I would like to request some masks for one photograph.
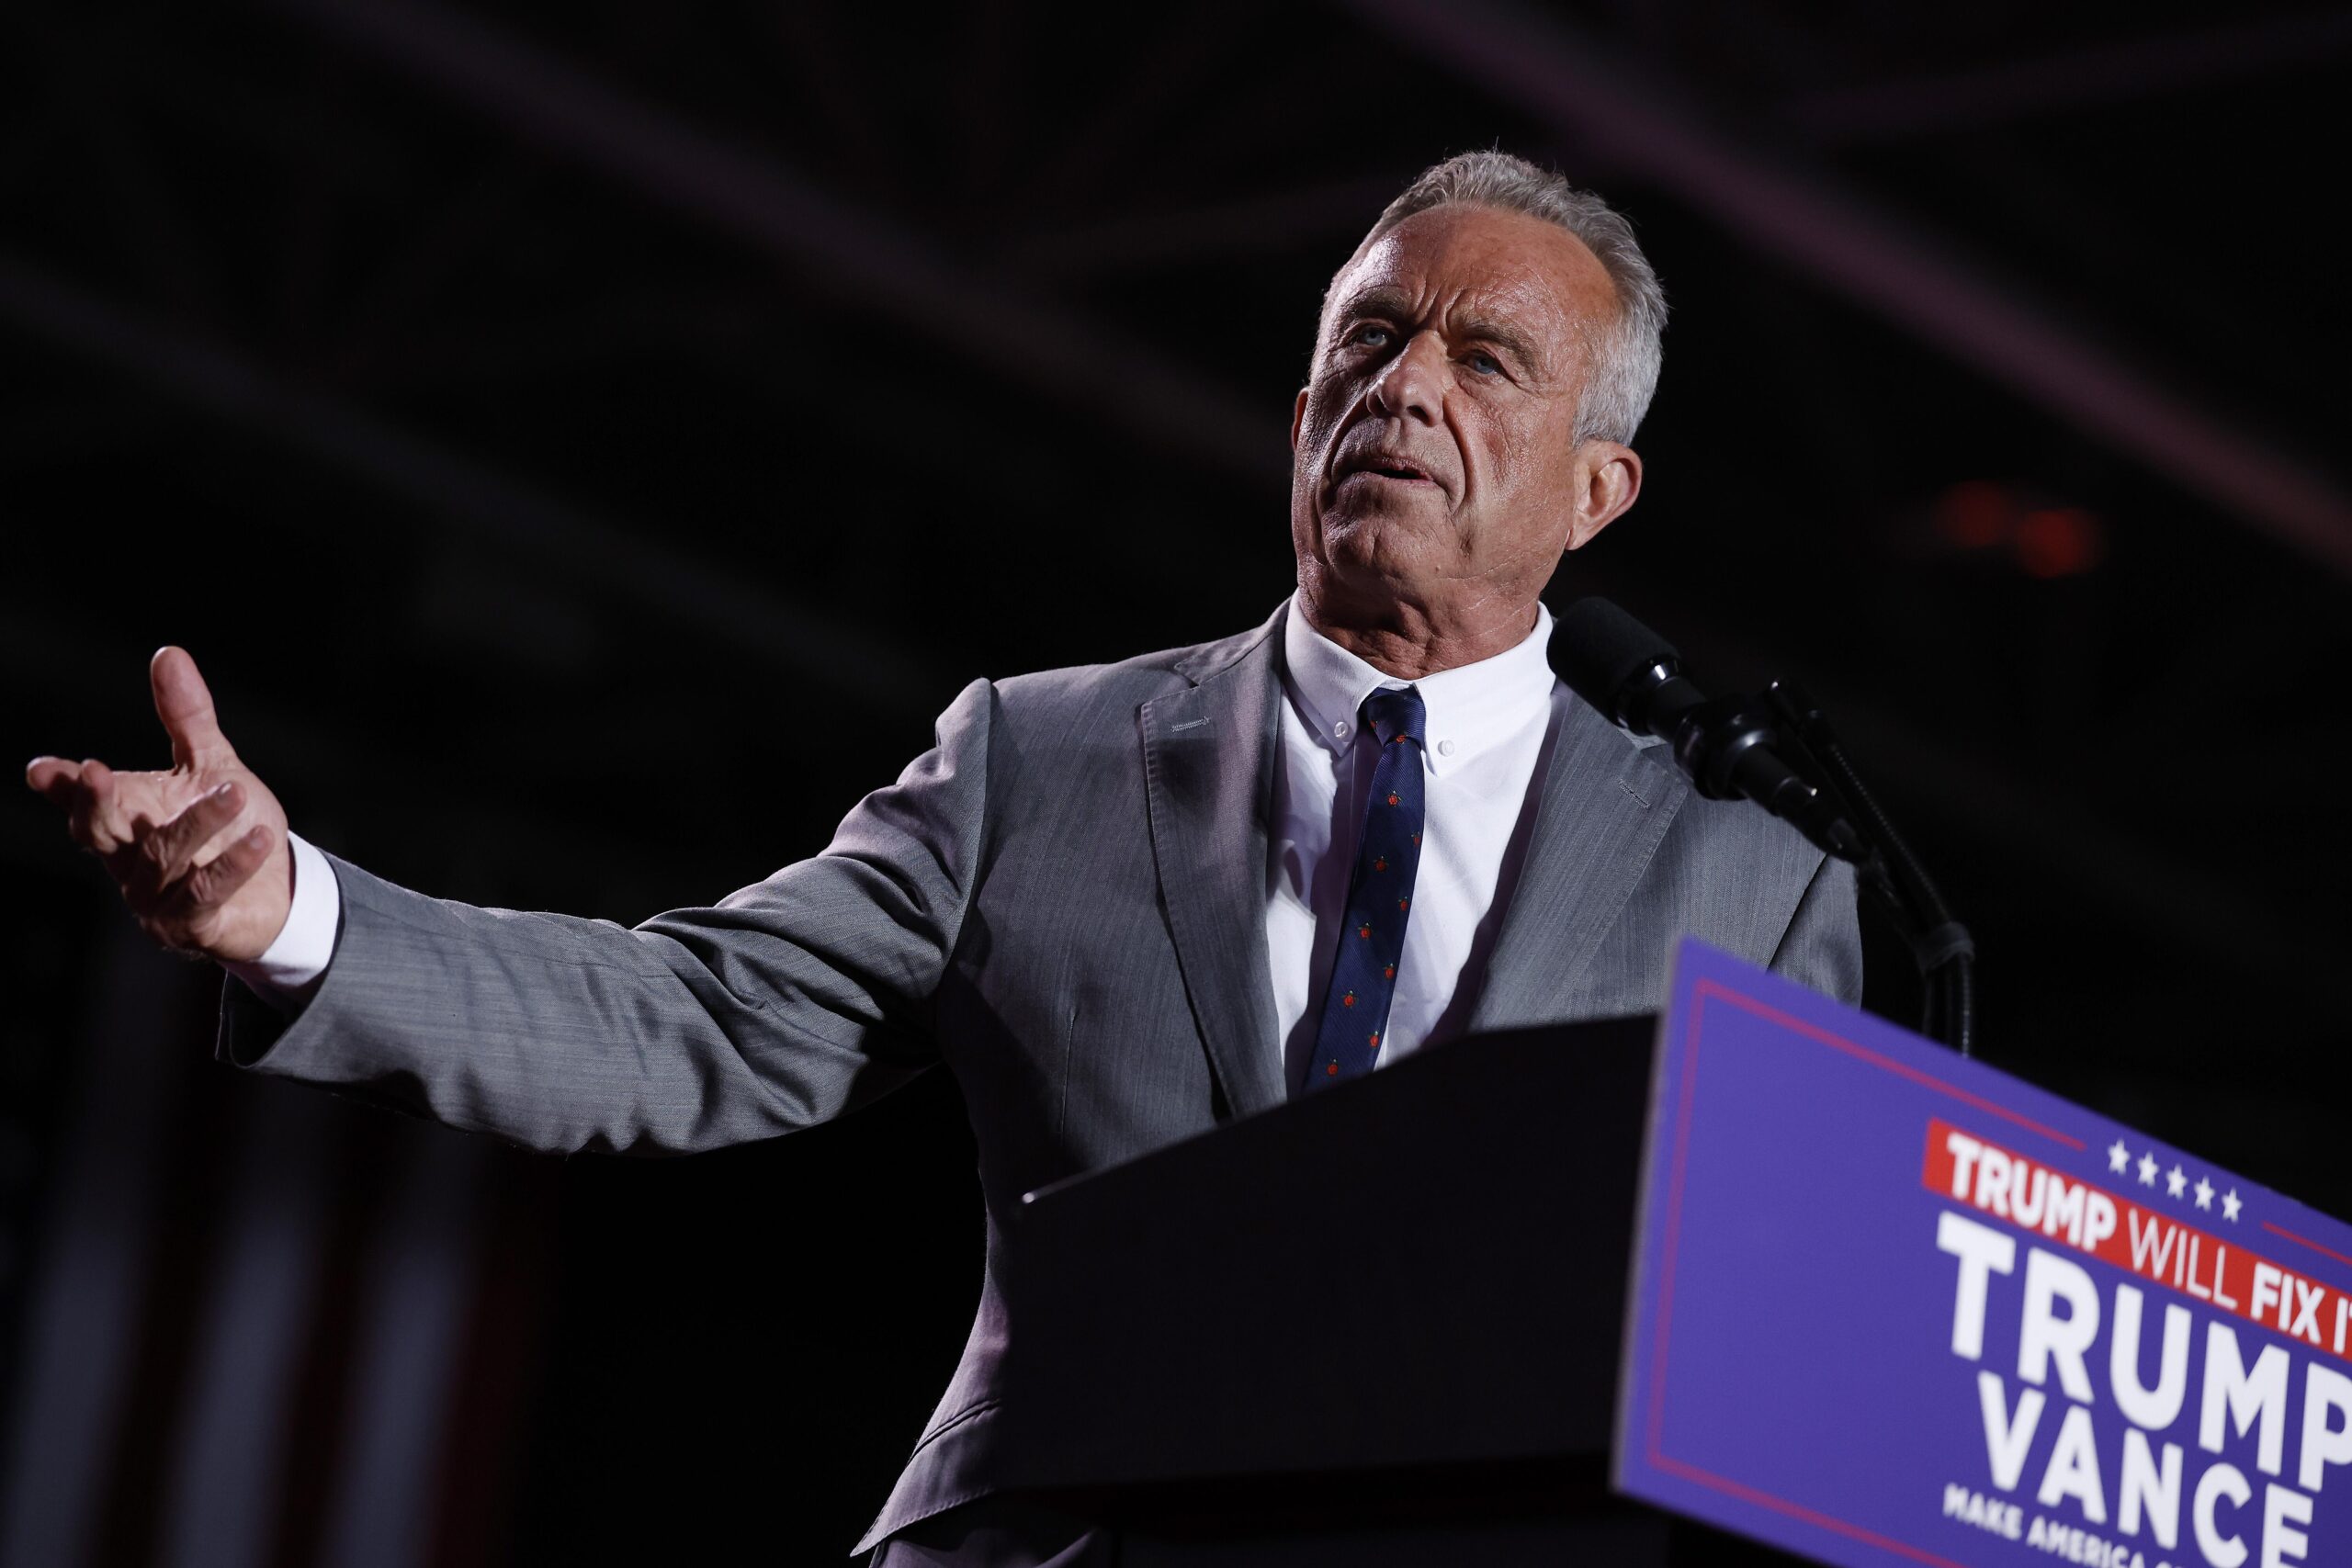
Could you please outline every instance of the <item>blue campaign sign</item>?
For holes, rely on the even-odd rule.
[[[2352,1563],[2352,1229],[2194,1156],[1694,942],[1685,942],[1658,1047],[1617,1430],[1616,1484],[1625,1493],[1836,1565],[2014,1565],[2040,1559],[2114,1568],[2346,1568]]]

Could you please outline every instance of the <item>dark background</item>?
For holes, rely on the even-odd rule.
[[[2338,1213],[2352,1213],[2336,1061],[2346,1041],[2339,704],[2352,605],[2352,482],[2337,448],[2349,307],[2337,223],[2352,14],[2301,6],[1678,4],[1067,6],[305,5],[84,6],[47,0],[0,17],[0,690],[15,750],[157,763],[143,662],[165,640],[197,653],[230,734],[316,842],[437,895],[629,920],[718,896],[821,845],[842,813],[928,744],[930,718],[965,681],[1217,637],[1260,621],[1289,589],[1283,436],[1324,282],[1389,196],[1443,153],[1494,143],[1566,169],[1630,213],[1674,303],[1640,507],[1561,572],[1553,600],[1606,591],[1667,630],[1715,684],[1810,683],[1979,933],[1988,1060]],[[533,1157],[212,1065],[213,974],[148,951],[46,805],[26,793],[0,812],[10,1026],[0,1038],[0,1550],[21,1564],[837,1560],[876,1509],[956,1357],[977,1289],[980,1216],[961,1102],[941,1076],[816,1133],[675,1163]],[[1902,960],[1873,949],[1876,1004],[1906,1005]]]

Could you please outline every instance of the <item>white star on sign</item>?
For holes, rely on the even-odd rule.
[[[2176,1200],[2184,1196],[2188,1185],[2186,1175],[2177,1164],[2166,1175],[2167,1195]]]
[[[2119,1138],[2107,1151],[2110,1172],[2124,1173],[2130,1162],[2129,1151],[2123,1141]]]
[[[2143,1156],[2138,1164],[2138,1176],[2141,1185],[2154,1186],[2159,1167],[2152,1153]]]
[[[2224,1217],[2233,1223],[2237,1220],[2243,1205],[2235,1191],[2233,1190],[2222,1197]]]
[[[2196,1207],[2201,1210],[2211,1210],[2214,1190],[2209,1179],[2200,1177],[2195,1186],[2196,1199]]]

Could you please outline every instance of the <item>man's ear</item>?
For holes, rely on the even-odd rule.
[[[1308,388],[1302,387],[1295,399],[1293,418],[1290,429],[1290,446],[1295,454],[1297,450],[1299,438],[1308,398]]]
[[[1610,523],[1632,507],[1640,491],[1643,472],[1641,457],[1631,447],[1616,443],[1595,440],[1586,443],[1577,464],[1576,501],[1566,548],[1573,551],[1591,542]]]

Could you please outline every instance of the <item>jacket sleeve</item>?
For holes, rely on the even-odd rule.
[[[848,813],[825,850],[707,908],[673,909],[630,929],[602,919],[472,907],[415,894],[330,856],[345,910],[334,954],[308,1005],[288,1018],[227,980],[216,1054],[222,1059],[548,1151],[694,1152],[812,1125],[896,1087],[937,1059],[931,1006],[958,938],[982,852],[994,690],[984,680],[968,685],[938,720],[934,747]]]
[[[1854,868],[1845,861],[1824,855],[1781,937],[1770,965],[1772,971],[1851,1006],[1860,1007],[1863,992],[1863,961],[1857,909],[1857,886]]]

